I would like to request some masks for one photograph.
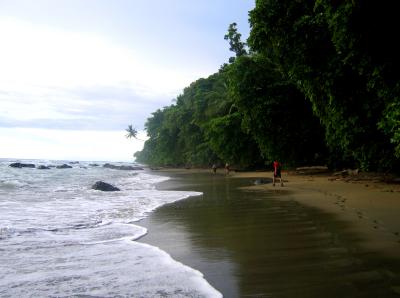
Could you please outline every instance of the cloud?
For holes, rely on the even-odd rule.
[[[44,26],[37,25],[11,18],[0,18],[0,38],[2,42],[0,49],[0,125],[7,127],[50,127],[64,129],[94,129],[111,130],[124,127],[129,124],[142,128],[146,118],[157,108],[170,104],[171,100],[185,87],[201,75],[197,72],[182,68],[170,69],[166,65],[154,64],[146,53],[116,45],[101,37],[86,33],[65,31]]]
[[[141,150],[143,146],[143,141],[132,139],[126,139],[124,131],[86,131],[46,129],[20,128],[0,128],[0,139],[2,146],[0,146],[0,157],[18,158],[45,159],[89,160],[103,160],[132,161],[134,152]],[[146,134],[141,130],[138,134],[138,138],[142,139],[146,139]],[[27,143],[29,146],[29,152],[27,152]]]
[[[0,75],[0,82],[18,86],[25,85],[32,86],[70,87],[93,86],[124,86],[132,89],[144,96],[166,95],[176,92],[193,75],[183,73],[178,70],[166,69],[159,65],[154,65],[149,57],[144,53],[137,53],[133,48],[128,49],[114,44],[99,36],[77,32],[69,32],[32,24],[9,18],[1,18],[0,23],[0,35],[2,42],[2,46],[0,50],[0,64],[2,68]]]
[[[158,108],[165,99],[161,97],[143,98],[130,89],[114,87],[88,87],[86,88],[68,89],[58,88],[45,88],[36,92],[32,92],[28,93],[16,91],[12,92],[0,92],[0,127],[23,127],[46,128],[69,129],[110,130],[125,129],[129,123],[139,129],[143,129],[143,125],[147,117]]]
[[[230,22],[237,19],[241,30],[240,19],[247,23],[247,7],[254,6],[254,1],[211,2],[177,0],[172,4],[168,1],[3,1],[0,6],[0,157],[93,160],[132,160],[132,153],[142,149],[143,142],[125,139],[125,129],[130,123],[139,130],[143,129],[145,120],[157,109],[167,105],[193,81],[214,73],[231,54],[223,37]],[[145,138],[144,132],[140,132],[139,137]]]

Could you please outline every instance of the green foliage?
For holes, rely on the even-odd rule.
[[[193,83],[178,96],[175,104],[153,113],[146,123],[149,138],[141,152],[136,153],[137,161],[159,165],[206,165],[216,162],[227,162],[242,167],[253,167],[277,158],[288,165],[323,163],[327,161],[332,167],[357,166],[365,170],[384,170],[400,168],[400,47],[397,43],[394,32],[400,25],[395,1],[375,2],[371,1],[319,0],[256,0],[256,6],[250,13],[251,34],[248,40],[249,50],[237,30],[236,23],[231,24],[225,37],[236,56],[230,59],[230,64],[224,64],[217,73]]]
[[[381,128],[388,134],[386,135],[392,136],[391,141],[392,143],[396,145],[395,150],[396,157],[400,159],[400,99],[399,101],[397,97],[397,102],[394,102],[387,106],[387,107],[384,114],[386,116],[380,124],[380,128]]]
[[[274,63],[284,76],[299,88],[312,103],[314,112],[319,118],[325,129],[326,141],[332,152],[340,152],[343,160],[349,159],[365,169],[387,168],[399,161],[394,159],[394,149],[390,139],[397,146],[399,141],[395,136],[396,126],[396,113],[391,113],[389,117],[383,117],[384,113],[397,97],[393,93],[394,82],[398,82],[398,75],[391,65],[397,65],[399,59],[393,55],[392,50],[385,51],[380,45],[390,43],[389,38],[384,30],[392,30],[381,24],[389,24],[384,19],[386,13],[392,16],[393,5],[380,5],[358,1],[321,1],[257,0],[255,9],[249,13],[252,29],[249,41],[250,48]],[[389,53],[390,59],[382,58]],[[374,9],[378,9],[378,15],[373,13]],[[381,32],[376,32],[376,24]],[[385,126],[385,130],[378,128]]]
[[[126,135],[127,138],[136,138],[137,140],[137,130],[135,128],[134,129],[132,125],[128,125],[128,128],[126,130],[127,134]]]
[[[234,109],[232,100],[228,97],[227,78],[227,67],[223,67],[220,71],[205,79],[200,79],[185,88],[183,93],[177,97],[176,104],[157,111],[147,120],[146,127],[150,138],[145,144],[143,150],[135,154],[137,161],[153,165],[176,166],[207,166],[212,163],[222,163],[229,162],[241,167],[251,166],[260,160],[260,154],[256,143],[241,128],[241,116],[237,113],[231,114]]]
[[[311,164],[324,161],[323,158],[326,154],[326,149],[324,144],[322,128],[317,118],[313,116],[311,106],[302,93],[298,91],[294,85],[284,79],[275,66],[257,55],[252,57],[239,57],[232,66],[230,72],[230,85],[235,102],[238,108],[243,114],[243,125],[255,139],[260,148],[264,158],[269,161],[277,159],[282,161],[286,164]]]
[[[241,35],[237,30],[237,23],[233,23],[229,25],[228,32],[224,37],[224,39],[229,41],[230,49],[230,51],[234,52],[236,55],[236,57],[239,57],[247,54],[246,48],[245,50],[246,45],[245,43],[241,41]],[[231,57],[228,62],[234,62],[235,58],[235,57]]]
[[[210,146],[213,151],[218,153],[219,158],[231,164],[235,164],[244,167],[254,166],[261,162],[260,153],[257,145],[250,135],[243,132],[241,128],[242,120],[242,116],[238,111],[225,116],[212,119],[210,121],[207,125],[205,132]]]

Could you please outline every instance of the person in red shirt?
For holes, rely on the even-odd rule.
[[[280,183],[282,187],[283,186],[283,182],[281,176],[281,167],[282,167],[281,163],[279,163],[276,159],[273,163],[274,170],[273,179],[273,186],[275,186],[275,179],[278,178],[280,179]]]

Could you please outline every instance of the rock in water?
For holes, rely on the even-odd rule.
[[[39,169],[50,169],[50,167],[42,165],[40,165],[36,168]]]
[[[118,170],[144,170],[143,168],[134,166],[129,166],[121,165],[123,166],[114,165],[107,163],[103,165],[104,168],[108,168]]]
[[[92,187],[92,189],[103,191],[120,191],[120,189],[110,184],[106,183],[102,181],[97,181]]]
[[[19,168],[27,167],[30,168],[35,168],[35,165],[33,164],[27,164],[16,162],[17,163],[12,163],[9,165],[10,167]]]
[[[71,168],[73,167],[66,164],[64,164],[62,165],[56,166],[57,169],[64,169]]]

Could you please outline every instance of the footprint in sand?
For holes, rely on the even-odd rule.
[[[377,225],[378,225],[382,226],[383,224],[384,223],[380,221],[375,219],[375,220],[372,221]]]

